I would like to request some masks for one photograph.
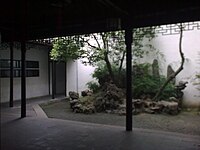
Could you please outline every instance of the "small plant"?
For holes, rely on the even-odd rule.
[[[98,83],[93,81],[91,81],[87,83],[88,88],[94,92],[95,94],[100,88],[100,87]]]

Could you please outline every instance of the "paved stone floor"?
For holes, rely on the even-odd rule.
[[[174,133],[143,129],[136,129],[134,128],[132,132],[126,132],[124,127],[115,126],[103,125],[88,123],[84,123],[73,121],[54,119],[47,118],[39,108],[38,108],[37,104],[43,100],[38,100],[27,104],[27,117],[22,119],[20,117],[20,106],[18,105],[12,108],[5,107],[1,107],[1,150],[133,150],[131,149],[138,150],[200,150],[200,136],[194,136]]]

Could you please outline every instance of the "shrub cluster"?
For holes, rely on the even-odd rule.
[[[140,64],[134,65],[132,75],[132,89],[133,97],[134,99],[141,98],[152,98],[156,93],[162,84],[166,81],[166,77],[162,76],[157,77],[151,74],[151,65],[147,63],[143,63],[145,64]],[[99,86],[97,83],[93,82],[89,82],[87,87],[95,92],[96,92],[105,84],[103,83],[109,82],[110,79],[108,71],[106,67],[107,66],[100,66],[94,71],[93,76],[93,78],[97,79],[99,83]],[[113,82],[119,87],[122,88],[126,88],[126,73],[125,69],[121,70],[120,75],[116,67],[113,66],[113,73],[115,77],[116,81]],[[174,97],[176,94],[175,86],[171,83],[167,85],[167,86],[164,90],[159,98],[160,99],[167,99],[170,97]]]

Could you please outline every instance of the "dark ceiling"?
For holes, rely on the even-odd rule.
[[[127,27],[139,27],[157,25],[193,21],[200,21],[200,0],[162,0],[158,1],[148,0],[5,0],[0,6],[0,29],[2,40],[8,41],[11,40],[26,40],[44,38],[69,35],[90,33],[95,32],[107,31],[123,29]]]

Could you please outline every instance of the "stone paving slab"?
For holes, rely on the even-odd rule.
[[[27,110],[30,114],[25,118],[19,118],[19,107],[1,109],[1,150],[133,150],[196,150],[200,150],[200,136],[194,136],[176,133],[155,131],[156,130],[138,129],[134,128],[132,132],[126,132],[124,127],[86,123],[81,122],[64,120],[54,119],[43,117],[37,117],[37,108],[33,110],[33,105],[28,105]]]
[[[134,149],[141,150],[200,150],[200,136],[191,136],[182,134],[178,134],[167,132],[162,132],[150,130],[142,129],[135,129],[131,132],[126,132],[124,127],[101,125],[97,124],[83,123],[72,121],[34,117],[29,117],[22,119],[17,118],[14,116],[8,116],[1,124],[1,150],[67,150],[130,150]]]
[[[44,118],[48,118],[48,116],[46,114],[38,104],[36,104],[32,106],[33,108],[36,113],[37,117]]]

